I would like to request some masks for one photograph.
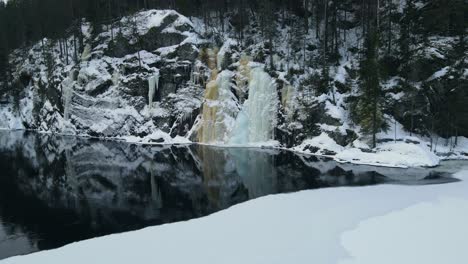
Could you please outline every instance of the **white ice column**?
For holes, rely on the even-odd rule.
[[[155,93],[159,88],[159,82],[160,74],[158,70],[153,76],[149,77],[148,82],[149,89],[148,92],[149,106],[151,109],[153,101],[153,100]]]

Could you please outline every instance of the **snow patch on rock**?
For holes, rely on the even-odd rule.
[[[327,133],[323,132],[320,136],[310,139],[304,140],[303,143],[298,146],[292,148],[292,150],[299,153],[308,154],[320,155],[327,156],[333,156],[338,153],[343,152],[344,148],[336,143]]]

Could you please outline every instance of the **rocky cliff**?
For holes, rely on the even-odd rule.
[[[79,44],[71,36],[67,41],[67,53],[63,56],[62,45],[46,39],[30,47],[15,51],[11,56],[11,63],[14,67],[14,90],[3,93],[0,102],[0,127],[6,129],[29,129],[43,132],[116,139],[144,143],[184,143],[197,142],[206,144],[247,146],[274,146],[293,147],[300,152],[332,156],[349,149],[356,151],[340,157],[340,161],[353,162],[356,156],[375,155],[364,162],[379,165],[412,166],[404,160],[413,155],[424,156],[421,166],[431,166],[439,164],[434,152],[446,157],[464,157],[468,140],[461,138],[458,148],[445,143],[437,149],[427,135],[417,137],[400,123],[405,121],[407,109],[399,103],[406,94],[400,77],[396,76],[382,80],[382,87],[386,94],[384,115],[388,123],[387,131],[378,134],[379,142],[398,141],[403,147],[389,147],[384,145],[379,149],[371,151],[359,127],[351,121],[351,105],[358,84],[355,70],[361,55],[354,49],[362,45],[363,35],[359,26],[349,27],[344,47],[337,50],[341,58],[337,64],[329,69],[331,92],[321,94],[318,90],[321,70],[319,40],[314,34],[304,35],[304,45],[292,38],[290,26],[280,26],[274,55],[253,21],[248,38],[241,43],[236,39],[234,31],[228,27],[225,32],[219,32],[207,26],[198,18],[188,18],[172,10],[151,10],[140,12],[96,29],[83,22],[84,42]],[[444,65],[443,60],[457,44],[455,38],[435,36],[429,39],[415,63],[425,65],[424,85],[436,85],[454,78],[452,71],[456,65]],[[387,151],[397,152],[401,158],[383,160],[374,156]],[[457,78],[467,78],[466,74]]]

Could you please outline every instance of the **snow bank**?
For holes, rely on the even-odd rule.
[[[148,228],[138,231],[99,238],[72,244],[59,249],[5,260],[1,263],[27,264],[32,263],[62,264],[103,263],[152,263],[156,260],[162,263],[253,263],[257,264],[292,263],[298,264],[314,262],[323,264],[348,263],[370,264],[395,263],[405,264],[424,263],[468,263],[468,229],[465,225],[468,221],[468,182],[462,181],[453,184],[420,186],[416,187],[384,185],[355,188],[341,188],[323,189],[283,195],[269,196],[235,206],[230,209],[200,219]],[[464,180],[468,180],[468,167],[456,175]]]
[[[464,137],[458,137],[458,139],[453,138],[446,140],[441,140],[446,142],[442,143],[444,144],[440,144],[436,146],[435,147],[435,151],[439,157],[440,156],[442,160],[464,160],[468,159],[468,138]],[[454,142],[457,141],[457,145],[453,146],[454,145],[449,142]]]
[[[375,152],[364,152],[360,149],[354,148],[345,150],[339,153],[335,156],[335,160],[339,162],[358,164],[362,164],[378,166],[399,167],[405,168],[410,167],[429,167],[438,166],[440,159],[425,146],[408,143],[400,142],[395,143],[391,142],[392,143],[384,143],[376,148]]]
[[[338,162],[365,165],[402,168],[417,167],[434,167],[438,165],[441,159],[450,159],[450,157],[455,157],[452,159],[468,159],[468,155],[464,157],[463,153],[468,152],[468,139],[462,138],[458,140],[459,144],[457,148],[450,151],[441,147],[436,153],[446,157],[441,158],[429,149],[427,143],[416,137],[405,136],[402,141],[394,142],[379,143],[376,149],[370,149],[368,145],[359,140],[355,140],[351,145],[344,147],[336,143],[327,133],[323,132],[320,136],[311,139],[307,139],[301,144],[292,148],[292,151],[304,154],[309,154],[330,157],[334,158]]]
[[[451,195],[447,194],[432,202],[421,202],[398,211],[394,211],[384,215],[375,217],[361,222],[356,229],[344,233],[341,240],[342,244],[352,257],[338,263],[343,264],[355,264],[378,263],[382,264],[405,263],[464,263],[468,261],[468,254],[462,245],[466,245],[468,232],[466,225],[468,221],[468,195]],[[454,176],[466,180],[468,176],[467,170],[458,173]],[[467,185],[466,181],[459,185]],[[388,252],[396,252],[396,254],[388,254]]]
[[[443,198],[432,203],[420,203],[399,211],[394,212],[361,222],[357,228],[344,234],[341,241],[343,245],[353,258],[339,263],[342,264],[354,264],[377,263],[381,264],[406,263],[465,263],[468,259],[468,255],[461,245],[466,244],[468,232],[466,226],[468,222],[468,203],[466,199],[454,198]],[[397,254],[388,254],[388,252],[397,252]],[[432,248],[436,253],[429,253]]]

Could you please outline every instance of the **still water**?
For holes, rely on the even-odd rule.
[[[334,161],[297,155],[291,152],[259,149],[233,148],[220,148],[194,145],[190,146],[144,146],[112,141],[102,141],[71,137],[63,137],[24,132],[0,132],[0,259],[59,247],[74,242],[99,236],[139,229],[149,226],[187,220],[205,216],[243,202],[267,195],[328,187],[373,185],[378,184],[398,184],[413,185],[450,183],[456,181],[442,169],[397,169],[339,164]]]

